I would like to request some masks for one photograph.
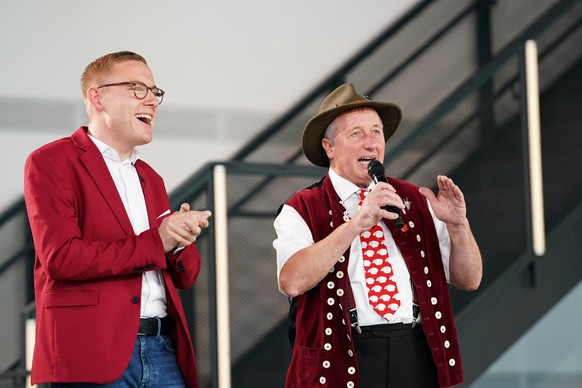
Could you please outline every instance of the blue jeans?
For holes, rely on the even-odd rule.
[[[58,388],[62,387],[73,388],[105,387],[116,388],[138,387],[145,388],[161,387],[166,388],[182,388],[185,386],[177,364],[175,352],[170,338],[165,336],[138,336],[135,345],[133,354],[130,363],[128,367],[119,379],[112,383],[106,384],[78,383],[56,383],[50,384],[51,387]]]

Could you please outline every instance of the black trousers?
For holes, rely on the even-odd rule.
[[[424,388],[439,387],[436,367],[421,325],[417,325],[413,328],[409,325],[396,324],[392,325],[381,325],[362,327],[362,333],[358,334],[355,330],[352,330],[360,374],[359,387],[364,388],[397,388],[401,387],[414,388]]]

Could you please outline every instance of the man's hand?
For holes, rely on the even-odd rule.
[[[468,290],[476,290],[480,285],[483,270],[481,254],[466,217],[466,203],[462,191],[451,179],[442,175],[437,176],[438,193],[437,197],[429,188],[419,188],[420,193],[426,197],[430,203],[436,217],[446,224],[451,243],[449,263],[451,283],[461,289]]]
[[[430,204],[437,218],[442,221],[451,226],[457,225],[462,225],[466,223],[466,205],[463,194],[459,187],[454,183],[452,179],[440,174],[437,178],[438,192],[437,196],[429,189],[425,187],[419,189],[420,193],[426,197]]]
[[[393,186],[385,182],[379,182],[368,194],[354,218],[354,221],[362,232],[368,230],[377,224],[383,218],[390,219],[392,220],[398,218],[398,214],[390,212],[384,208],[387,206],[393,206],[402,210],[404,207],[403,201],[397,193]]]
[[[209,223],[208,219],[211,215],[210,210],[200,211],[192,211],[189,204],[183,203],[180,208],[180,210],[175,212],[163,220],[158,230],[164,247],[164,251],[168,252],[177,247],[185,247],[191,245],[201,233],[202,229],[208,227]]]

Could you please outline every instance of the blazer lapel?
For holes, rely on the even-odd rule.
[[[80,159],[97,188],[105,200],[114,215],[124,230],[129,235],[133,235],[134,232],[126,211],[103,157],[96,146],[87,135],[85,127],[80,127],[72,136],[74,144],[84,152],[80,155]]]
[[[135,167],[138,174],[145,200],[150,228],[158,226],[157,214],[156,213],[154,196],[152,190],[151,183],[149,186],[147,183],[151,179],[148,179],[146,172],[141,167],[142,162],[138,159],[135,164]]]

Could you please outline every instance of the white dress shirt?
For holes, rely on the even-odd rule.
[[[139,158],[139,152],[134,149],[128,159],[122,162],[116,150],[92,136],[88,135],[99,149],[104,159],[118,191],[132,226],[135,234],[137,235],[150,228],[145,200],[138,174],[134,164]],[[153,317],[163,317],[167,316],[166,307],[166,297],[163,277],[160,271],[147,271],[142,273],[141,310],[140,317],[146,318]]]
[[[354,239],[351,245],[348,270],[358,314],[359,324],[363,326],[379,324],[404,322],[408,323],[413,321],[412,309],[413,293],[409,272],[403,257],[395,242],[391,233],[383,222],[381,222],[390,261],[401,298],[401,305],[394,315],[393,320],[387,321],[382,317],[369,305],[368,301],[361,247],[359,236]],[[274,224],[277,236],[272,245],[277,250],[277,278],[287,260],[296,252],[315,243],[311,231],[303,219],[295,209],[285,204],[275,220]],[[359,197],[357,193],[359,187],[338,175],[330,167],[329,175],[333,186],[351,217],[358,211]],[[440,249],[447,281],[449,281],[449,273],[450,239],[445,224],[436,218],[429,203],[429,208],[434,221],[440,245]],[[372,183],[368,189],[372,189],[376,184]]]

